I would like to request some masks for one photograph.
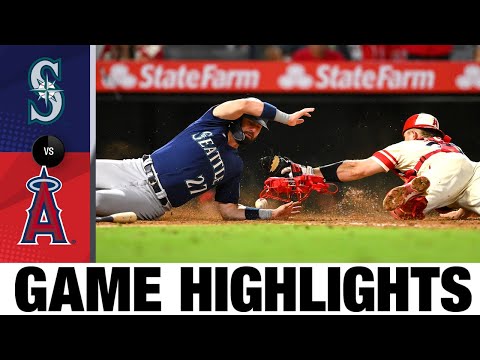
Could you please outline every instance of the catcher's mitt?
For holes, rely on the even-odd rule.
[[[267,173],[266,175],[269,177],[294,177],[302,175],[314,175],[313,167],[299,164],[292,161],[288,158],[277,155],[274,156],[266,156],[261,158],[260,161],[261,166]]]

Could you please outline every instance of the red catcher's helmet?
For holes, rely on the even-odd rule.
[[[428,129],[436,130],[440,134],[443,139],[446,137],[443,131],[439,127],[439,123],[436,117],[426,113],[420,113],[411,116],[407,119],[405,123],[403,128],[402,135],[408,130],[413,128]]]

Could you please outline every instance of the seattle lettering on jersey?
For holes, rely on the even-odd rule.
[[[192,139],[195,140],[204,151],[206,156],[209,160],[213,170],[214,174],[212,185],[214,185],[223,179],[225,174],[225,167],[222,159],[219,152],[212,139],[213,133],[209,131],[203,131],[205,132],[197,133],[192,135]]]

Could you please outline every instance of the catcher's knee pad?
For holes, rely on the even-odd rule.
[[[427,199],[423,196],[419,196],[413,198],[408,201],[403,205],[392,211],[389,213],[395,218],[401,220],[423,220],[425,217],[424,211],[428,203]]]

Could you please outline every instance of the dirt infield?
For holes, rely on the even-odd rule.
[[[380,227],[403,227],[426,228],[457,228],[480,229],[480,217],[472,218],[465,220],[450,220],[442,218],[435,212],[428,215],[424,220],[410,221],[403,221],[394,219],[378,205],[377,200],[373,198],[369,201],[362,201],[360,206],[350,197],[347,203],[343,202],[330,204],[322,204],[316,208],[314,206],[320,204],[307,204],[301,213],[286,220],[270,220],[271,223],[313,226],[357,226]],[[217,212],[214,203],[185,205],[166,214],[157,221],[138,221],[132,224],[123,224],[120,226],[166,226],[177,225],[194,226],[222,224],[226,223]],[[97,226],[118,226],[118,224],[106,223],[97,223]]]
[[[455,220],[457,221],[443,219],[438,216],[432,216],[420,221],[402,221],[396,220],[389,216],[378,216],[372,217],[367,215],[357,214],[352,214],[345,216],[332,216],[313,214],[303,214],[287,220],[274,220],[270,222],[281,224],[312,225],[337,226],[359,226],[382,227],[406,227],[429,228],[463,228],[480,229],[480,218],[473,218],[466,220]],[[177,214],[168,219],[168,217],[159,221],[149,222],[139,220],[138,224],[147,226],[152,225],[160,226],[173,225],[182,225],[223,224],[226,222],[220,219],[192,219],[191,215]]]

